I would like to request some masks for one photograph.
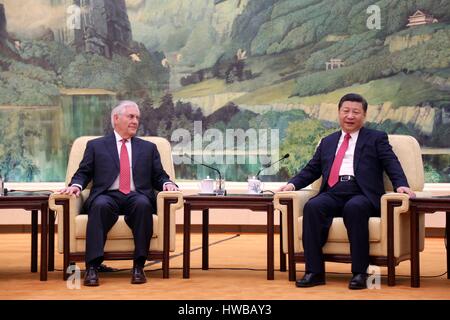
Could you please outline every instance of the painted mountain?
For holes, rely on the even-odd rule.
[[[174,98],[201,108],[204,114],[208,115],[231,103],[243,109],[263,115],[272,112],[288,114],[289,110],[303,111],[308,118],[316,119],[329,126],[336,122],[336,103],[342,95],[350,91],[363,94],[370,102],[369,125],[393,133],[413,134],[424,145],[430,147],[423,150],[426,162],[436,153],[443,153],[439,167],[445,179],[449,179],[450,96],[450,3],[446,1],[423,1],[297,0],[239,0],[217,1],[197,0],[175,1],[154,0],[150,1],[135,1],[135,8],[129,11],[135,36],[148,47],[165,53],[164,65],[171,73],[170,85]],[[284,139],[288,123],[270,123],[280,127]],[[292,166],[292,173],[298,168],[298,163]]]
[[[6,110],[32,108],[38,113],[41,107],[58,106],[71,131],[70,137],[63,138],[68,143],[81,134],[100,134],[103,127],[105,110],[102,106],[122,98],[135,99],[148,108],[149,117],[143,125],[145,134],[158,134],[170,139],[172,131],[183,126],[191,131],[193,121],[202,120],[206,128],[276,128],[280,130],[281,151],[301,155],[291,157],[284,171],[274,179],[283,180],[301,167],[310,155],[320,137],[336,128],[336,103],[343,94],[351,91],[363,94],[369,100],[368,126],[394,133],[413,135],[422,143],[428,182],[450,181],[450,2],[445,0],[204,0],[3,0],[0,12],[0,104]],[[64,156],[60,155],[58,175],[30,173],[34,180],[60,179],[64,168]],[[36,167],[44,168],[58,144],[54,141],[44,160],[37,156]],[[247,173],[242,173],[227,179],[239,180]],[[24,1],[29,10],[22,10]],[[105,96],[111,99],[98,103]],[[76,7],[81,9],[78,17]]]

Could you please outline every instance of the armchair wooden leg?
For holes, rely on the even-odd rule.
[[[69,202],[68,198],[63,200],[59,200],[55,201],[56,206],[57,205],[62,205],[63,207],[63,273],[63,280],[67,280],[68,276],[66,272],[69,265],[70,253],[70,242],[69,209]]]
[[[289,281],[296,281],[296,267],[294,255],[294,244],[293,223],[294,225],[293,218],[293,204],[292,199],[281,199],[280,204],[287,206],[287,225],[288,247],[288,269],[289,267],[288,275]]]
[[[280,240],[279,244],[280,250],[280,270],[281,272],[285,272],[287,271],[286,264],[286,256],[284,252],[283,251],[283,237],[282,218],[282,214],[280,211],[279,220],[279,230]]]
[[[388,286],[395,286],[395,266],[392,265],[395,263],[392,263],[388,262]]]
[[[388,275],[388,286],[395,286],[395,266],[394,245],[394,207],[402,206],[400,201],[388,201],[387,206],[387,253]]]
[[[169,278],[169,270],[170,258],[169,254],[170,248],[170,236],[169,238],[170,230],[170,213],[171,205],[177,203],[178,199],[176,198],[165,198],[164,201],[164,223],[163,230],[164,228],[163,243],[163,259],[162,263],[163,273],[163,278],[165,279]]]
[[[63,280],[66,281],[68,279],[69,275],[67,272],[68,268],[70,264],[67,260],[67,262],[65,261],[64,260],[63,267]]]
[[[163,274],[163,278],[165,279],[169,278],[169,258],[164,257],[163,261],[162,262]]]
[[[289,263],[289,281],[296,281],[296,265],[294,261],[293,263]]]

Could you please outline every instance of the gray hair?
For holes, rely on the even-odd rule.
[[[134,101],[126,100],[122,101],[120,101],[118,105],[116,107],[115,106],[111,112],[111,123],[113,130],[114,128],[114,117],[117,113],[117,115],[121,114],[124,110],[125,109],[129,107],[135,107],[140,113],[139,106]]]

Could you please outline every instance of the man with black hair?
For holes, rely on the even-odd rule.
[[[322,183],[319,194],[306,203],[303,212],[303,234],[302,238],[306,265],[305,277],[296,281],[296,287],[310,287],[325,284],[325,266],[322,249],[328,239],[328,233],[334,217],[342,217],[345,225],[350,243],[353,276],[349,284],[349,289],[363,289],[367,287],[367,269],[369,265],[369,234],[368,221],[371,216],[380,216],[380,197],[385,193],[383,181],[383,172],[387,172],[396,192],[416,196],[410,189],[404,172],[388,140],[388,135],[384,132],[370,129],[363,127],[366,115],[368,103],[363,97],[357,94],[350,93],[342,97],[338,105],[338,113],[341,130],[322,139],[313,157],[305,167],[277,191],[290,191],[302,189],[322,176]]]

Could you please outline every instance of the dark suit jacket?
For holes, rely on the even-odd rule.
[[[92,179],[93,184],[90,194],[84,205],[85,210],[89,210],[93,200],[98,196],[108,190],[118,176],[120,171],[120,165],[118,151],[114,133],[106,136],[88,141],[83,158],[77,171],[74,175],[69,185],[78,184],[84,189]],[[136,191],[147,196],[155,206],[155,195],[154,190],[162,191],[164,182],[170,182],[169,177],[162,167],[159,153],[155,144],[135,137],[131,138],[132,154],[132,173]]]
[[[378,211],[380,208],[380,198],[385,193],[383,181],[383,172],[385,170],[395,189],[401,186],[409,186],[405,175],[396,155],[393,151],[389,143],[387,134],[384,132],[365,128],[361,128],[359,134],[355,149],[354,160],[354,172],[356,180],[363,193],[371,202]],[[320,193],[325,190],[330,172],[342,131],[338,131],[322,139],[313,157],[305,167],[288,182],[294,184],[297,190],[307,186],[322,176],[323,178]]]

